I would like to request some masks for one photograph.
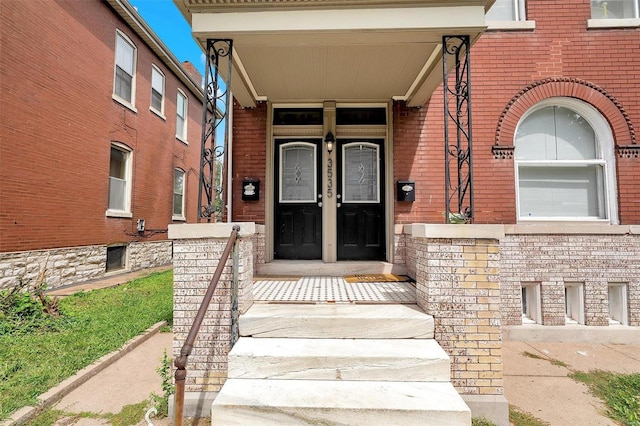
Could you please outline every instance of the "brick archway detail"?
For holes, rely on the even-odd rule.
[[[611,127],[617,148],[629,148],[636,152],[637,142],[635,130],[627,112],[619,101],[604,89],[594,84],[581,79],[565,77],[555,77],[539,80],[528,85],[520,91],[508,102],[499,118],[496,130],[493,151],[495,158],[513,158],[513,142],[517,124],[525,112],[540,101],[553,97],[569,97],[583,100],[597,109],[605,118]]]

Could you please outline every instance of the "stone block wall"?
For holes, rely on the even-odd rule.
[[[14,287],[21,281],[35,283],[40,273],[41,269],[45,268],[45,283],[47,289],[55,289],[95,279],[103,278],[106,274],[106,254],[107,250],[105,245],[93,245],[78,247],[70,247],[46,250],[0,253],[0,290]],[[132,271],[166,265],[172,262],[172,241],[158,241],[156,242],[137,242],[129,244],[126,269],[117,271],[115,273]]]
[[[219,262],[231,232],[231,224],[186,224],[169,226],[169,234],[174,244],[174,339],[173,356],[178,356]],[[234,256],[232,252],[226,263],[216,290],[207,311],[187,364],[186,392],[218,392],[226,380],[228,367],[227,358],[231,348],[232,328],[232,310],[233,262]],[[238,300],[240,313],[246,312],[253,300],[253,281],[254,237],[252,229],[242,230],[247,225],[241,224],[241,231],[237,241]]]
[[[540,283],[541,321],[543,325],[565,325],[565,283],[579,283],[583,285],[585,326],[609,326],[608,287],[609,283],[626,283],[627,289],[628,326],[640,326],[640,252],[640,237],[635,226],[592,226],[586,229],[578,229],[573,232],[565,226],[563,234],[542,233],[544,229],[521,226],[507,227],[507,234],[500,244],[502,259],[500,273],[503,325],[522,325],[521,288],[523,284]]]
[[[172,241],[158,241],[156,242],[134,242],[128,245],[129,255],[129,269],[136,270],[156,267],[172,263]]]
[[[462,395],[503,395],[503,382],[499,271],[500,263],[499,229],[479,233],[480,238],[462,237],[465,232],[474,229],[467,225],[413,225],[411,234],[406,237],[407,270],[416,280],[418,305],[435,318],[435,339],[451,357],[452,383]],[[493,239],[484,237],[495,233]]]

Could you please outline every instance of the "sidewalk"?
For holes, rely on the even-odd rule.
[[[592,370],[602,370],[627,374],[640,372],[640,345],[542,342],[528,342],[506,341],[503,346],[504,380],[505,396],[511,405],[552,425],[562,425],[577,424],[595,426],[617,424],[604,415],[605,408],[601,401],[591,395],[585,385],[570,378],[569,374],[575,371],[588,372]]]
[[[161,364],[161,360],[165,351],[170,358],[172,355],[173,333],[158,333],[134,349],[61,399],[53,408],[70,414],[91,413],[100,414],[111,413],[116,414],[121,412],[125,406],[148,400],[152,392],[162,396],[161,379],[156,370]],[[82,426],[101,425],[109,425],[110,421],[92,418],[74,419],[71,415],[59,420],[55,425],[68,425],[73,424]],[[141,419],[140,425],[148,424]]]
[[[617,424],[604,415],[604,407],[601,402],[590,394],[586,386],[567,376],[573,371],[588,371],[598,369],[623,373],[640,373],[640,345],[580,344],[576,343],[522,342],[507,341],[503,346],[505,395],[511,405],[552,425],[580,424],[593,426]],[[69,413],[118,413],[127,405],[147,400],[151,392],[161,394],[161,378],[155,370],[159,365],[164,350],[170,355],[173,335],[169,333],[158,333],[60,400],[54,407]],[[108,425],[109,421],[87,418],[77,420],[67,416],[55,425],[76,425],[83,426]],[[186,426],[209,425],[209,419],[185,421]],[[171,424],[171,419],[150,419],[157,426],[167,426]],[[142,418],[138,425],[147,425]]]
[[[572,342],[566,343],[535,341],[503,341],[503,363],[505,396],[512,406],[552,425],[580,424],[597,426],[616,424],[603,414],[604,408],[601,402],[590,394],[586,386],[570,378],[569,374],[575,371],[588,371],[597,369],[622,373],[640,373],[640,339],[632,338],[633,344],[589,343]],[[157,371],[164,352],[172,357],[173,333],[159,333],[157,325],[148,330],[147,336],[140,336],[129,343],[131,347],[106,356],[79,374],[92,376],[84,383],[67,392],[65,396],[52,406],[56,409],[70,414],[56,422],[57,426],[70,425],[89,426],[110,424],[108,420],[96,418],[95,414],[120,413],[126,406],[148,400],[151,393],[161,394],[161,378]],[[171,268],[163,267],[119,275],[73,287],[52,291],[50,295],[64,296],[79,291],[115,286],[141,276]],[[209,425],[210,418],[187,420],[184,425],[195,426]],[[167,426],[171,424],[171,418],[157,419],[151,417],[152,423],[157,426]],[[138,426],[147,425],[145,419],[140,419]],[[632,333],[640,333],[640,328],[628,330]],[[46,394],[55,393],[55,388]]]

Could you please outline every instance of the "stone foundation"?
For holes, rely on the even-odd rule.
[[[40,273],[41,269],[45,269],[45,282],[47,289],[55,289],[95,279],[103,278],[106,274],[106,257],[107,249],[105,245],[92,245],[94,246],[71,247],[37,251],[0,253],[0,289],[12,288],[21,281],[35,283]],[[117,273],[128,272],[170,264],[172,260],[172,243],[167,240],[157,242],[134,242],[128,245],[127,263],[126,268],[113,272]]]

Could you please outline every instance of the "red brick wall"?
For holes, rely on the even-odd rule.
[[[618,145],[627,145],[640,137],[640,77],[640,29],[587,29],[586,22],[590,17],[589,0],[528,0],[527,18],[536,22],[535,30],[511,31],[488,31],[473,47],[471,52],[474,155],[475,223],[514,223],[516,219],[516,203],[513,159],[494,159],[491,149],[498,138],[501,145],[513,145],[513,133],[519,120],[529,107],[543,99],[555,96],[572,96],[589,103],[599,110],[610,123]],[[395,223],[431,222],[442,223],[445,206],[442,86],[421,109],[407,108],[402,102],[394,105],[394,180],[414,180],[416,184],[416,202],[395,202]],[[265,166],[266,105],[253,109],[234,109],[234,220],[250,220],[262,223],[264,219]],[[636,158],[616,158],[619,213],[621,224],[640,223],[640,160]],[[240,186],[243,176],[261,179],[261,202],[241,202]],[[510,108],[505,119],[504,113],[512,100],[524,91],[547,79],[558,81],[538,85]]]
[[[232,173],[233,179],[233,195],[232,216],[234,221],[246,221],[264,224],[265,218],[265,193],[272,188],[266,188],[266,159],[267,103],[261,103],[255,108],[242,108],[234,101],[233,118],[233,169]],[[244,178],[260,179],[259,201],[242,201],[242,182]]]
[[[496,140],[496,133],[501,114],[511,99],[534,82],[551,77],[561,77],[578,79],[602,89],[609,98],[608,103],[595,98],[607,98],[593,91],[576,91],[571,95],[592,104],[606,117],[614,131],[617,145],[629,145],[631,130],[626,123],[620,124],[620,117],[626,116],[635,128],[636,139],[640,129],[640,77],[640,29],[587,29],[586,22],[591,16],[588,0],[528,0],[527,18],[536,22],[536,29],[532,31],[488,31],[471,49],[474,156],[475,223],[512,223],[516,221],[514,171],[513,160],[494,160],[490,149]],[[441,214],[444,209],[444,168],[442,87],[419,112],[396,105],[394,113],[394,146],[396,179],[416,180],[416,203],[396,203],[396,216],[398,224],[418,221],[443,222]],[[620,219],[623,224],[640,223],[640,160],[636,158],[616,158]],[[560,91],[543,88],[541,98],[559,95]],[[526,109],[516,111],[512,131]],[[514,145],[511,139],[499,141],[503,145]],[[612,108],[614,100],[619,107]]]
[[[201,101],[184,87],[123,21],[104,2],[58,2],[32,0],[24,2],[10,1],[1,3],[2,51],[0,58],[0,96],[2,104],[0,123],[0,251],[17,251],[120,242],[162,240],[172,215],[173,167],[182,167],[187,173],[187,191],[186,210],[188,221],[196,221],[200,139]],[[112,141],[120,142],[133,150],[132,219],[107,217],[110,146]],[[137,46],[137,77],[135,89],[136,114],[113,100],[113,75],[116,28],[124,32]],[[165,121],[149,110],[151,67],[152,62],[165,73]],[[189,98],[188,145],[175,139],[176,88],[180,86]],[[135,231],[138,218],[145,218],[147,230],[159,230],[139,236]]]

